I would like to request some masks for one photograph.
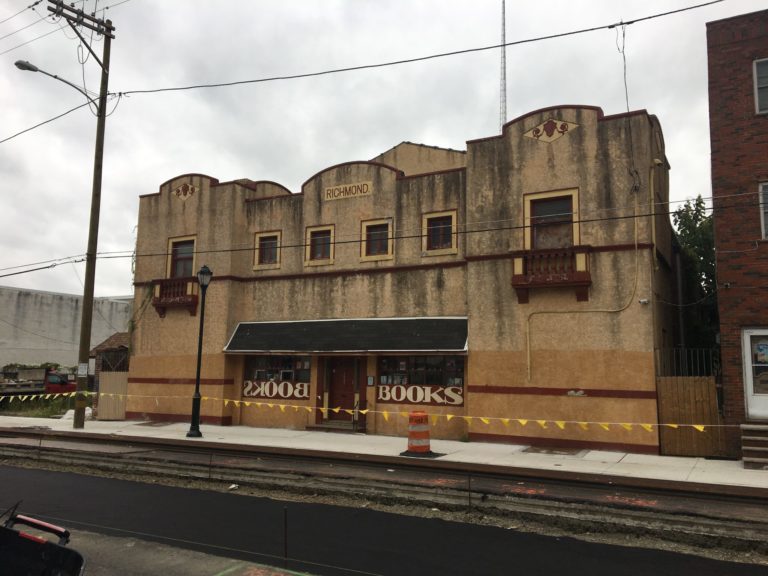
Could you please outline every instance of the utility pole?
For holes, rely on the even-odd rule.
[[[94,300],[95,271],[100,209],[104,140],[111,40],[114,39],[112,21],[99,19],[71,6],[66,6],[62,0],[49,0],[48,11],[59,17],[64,18],[99,64],[102,69],[97,114],[97,129],[94,159],[93,179],[86,263],[79,346],[74,424],[76,430],[84,427],[87,398],[88,371]],[[79,25],[104,36],[103,58],[100,60],[78,29]]]

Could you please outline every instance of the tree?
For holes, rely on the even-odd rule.
[[[707,208],[700,194],[695,200],[687,200],[684,205],[674,212],[673,217],[682,256],[683,300],[685,325],[686,343],[688,347],[710,347],[715,345],[719,326],[715,261],[714,230],[712,214],[707,215]]]

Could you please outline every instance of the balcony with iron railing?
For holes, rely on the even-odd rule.
[[[185,308],[192,316],[196,315],[198,300],[198,281],[196,277],[182,277],[178,278],[159,279],[153,281],[153,285],[154,293],[152,303],[160,317],[164,317],[168,308]]]
[[[529,290],[534,289],[560,287],[572,287],[575,292],[577,301],[587,301],[589,297],[588,290],[592,283],[589,267],[590,246],[572,246],[555,249],[544,249],[520,251],[513,253],[513,266],[512,285],[515,289],[519,303],[529,303]]]

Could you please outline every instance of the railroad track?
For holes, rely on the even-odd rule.
[[[490,523],[521,529],[553,528],[564,533],[605,533],[643,535],[685,545],[747,551],[768,555],[768,500],[757,497],[740,497],[689,492],[620,487],[539,479],[453,467],[425,467],[422,460],[353,458],[299,455],[248,450],[217,449],[195,445],[182,448],[153,441],[150,445],[115,441],[94,444],[86,439],[45,433],[26,432],[12,437],[0,437],[0,463],[40,467],[143,481],[149,480],[219,489],[236,486],[239,493],[254,493],[279,499],[285,497],[330,499],[349,506],[410,507],[415,514],[446,512],[480,515]]]

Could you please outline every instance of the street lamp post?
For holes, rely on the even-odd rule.
[[[210,269],[204,264],[197,275],[201,293],[199,329],[195,389],[193,397],[191,423],[190,428],[186,435],[188,437],[193,437],[198,438],[203,436],[199,428],[200,422],[200,412],[201,402],[200,387],[201,365],[204,322],[206,291],[213,275]]]
[[[95,274],[102,181],[105,126],[106,116],[106,103],[108,91],[108,77],[110,58],[111,34],[104,34],[104,41],[101,80],[98,104],[77,86],[55,75],[48,73],[25,61],[18,61],[14,64],[22,70],[42,73],[75,88],[97,106],[97,127],[94,162],[92,191],[83,297],[78,358],[77,383],[73,429],[84,429],[85,411],[87,403],[87,389],[94,296]],[[110,20],[106,20],[106,26],[113,30]]]

